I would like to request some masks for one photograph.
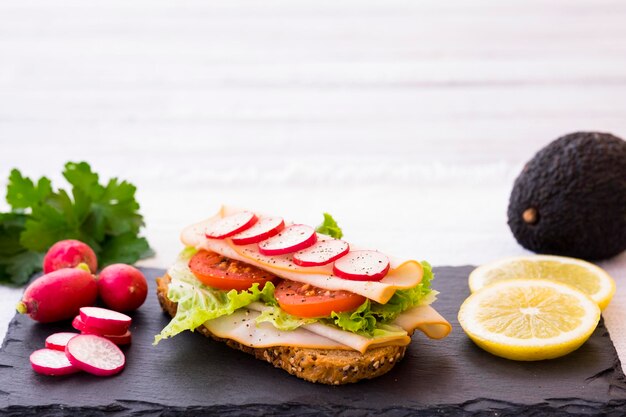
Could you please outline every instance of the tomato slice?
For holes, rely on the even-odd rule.
[[[208,286],[219,289],[226,290],[230,290],[234,289],[240,291],[249,289],[255,283],[259,283],[259,288],[262,289],[266,282],[278,280],[277,276],[251,265],[231,259],[210,251],[200,250],[189,260],[189,268],[199,281]]]
[[[333,312],[338,312],[350,311],[355,309],[365,302],[366,298],[360,295],[345,291],[332,291],[297,282],[284,280],[276,287],[275,296],[281,308],[288,313],[300,317],[328,317]]]

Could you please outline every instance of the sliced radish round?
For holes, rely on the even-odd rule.
[[[55,333],[47,337],[45,341],[45,347],[53,350],[64,351],[67,343],[70,339],[78,335],[78,333],[68,332],[58,332],[60,333]]]
[[[253,213],[244,211],[227,216],[216,221],[207,226],[205,232],[206,238],[223,239],[232,236],[253,226],[258,220],[257,216]]]
[[[86,326],[79,315],[75,317],[72,322],[72,326],[73,328],[82,332],[87,328]]]
[[[82,334],[91,334],[101,336],[111,341],[119,346],[124,345],[130,344],[132,340],[132,335],[129,330],[122,335],[104,335],[94,332],[89,329],[82,331]]]
[[[125,357],[122,351],[111,341],[103,337],[95,335],[78,335],[70,340],[67,345],[65,353],[71,364],[80,369],[89,373],[100,376],[106,376],[115,374],[119,372],[124,368],[125,362]]]
[[[121,313],[112,310],[96,307],[82,307],[80,310],[80,317],[86,328],[94,331],[94,333],[110,335],[123,335],[128,329],[131,323],[131,317]]]
[[[316,243],[317,239],[317,235],[312,227],[305,225],[293,225],[286,228],[274,236],[259,243],[259,251],[265,255],[280,255],[295,252],[307,248]]]
[[[32,367],[35,372],[46,375],[65,375],[77,372],[80,370],[71,363],[64,352],[57,350],[49,349],[41,349],[34,352],[30,355],[30,362]]]
[[[234,235],[231,238],[234,244],[243,245],[258,243],[275,235],[284,229],[285,225],[283,219],[279,217],[260,217],[254,225],[248,229]]]
[[[293,260],[295,264],[306,267],[319,266],[327,264],[341,258],[349,252],[349,244],[345,241],[334,239],[327,240],[319,241],[318,242],[306,249],[296,252],[293,256]]]
[[[338,277],[350,280],[367,281],[379,281],[389,272],[390,264],[388,258],[383,254],[379,252],[370,250],[360,250],[350,252],[336,261],[333,266],[333,273]]]

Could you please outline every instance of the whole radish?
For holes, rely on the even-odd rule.
[[[95,273],[97,269],[97,259],[93,250],[86,244],[77,240],[64,240],[56,243],[50,247],[44,258],[43,265],[43,269],[45,274],[64,268],[71,268],[75,267],[81,263],[86,263],[91,272]]]
[[[98,286],[94,276],[85,270],[87,266],[83,264],[82,267],[61,269],[41,276],[31,283],[26,290],[21,301],[16,306],[18,313],[27,314],[35,320],[44,323],[69,319],[77,315],[81,307],[93,305],[96,301],[98,293]]]
[[[123,264],[113,264],[103,269],[100,274],[97,281],[100,298],[105,305],[109,308],[116,311],[131,311],[136,309],[142,305],[146,299],[148,288],[145,276],[137,269],[129,265]]]

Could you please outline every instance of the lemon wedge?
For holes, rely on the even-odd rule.
[[[595,265],[578,259],[565,257],[544,255],[536,255],[502,259],[476,268],[469,276],[469,287],[472,292],[478,291],[485,286],[507,279],[545,279],[564,283],[574,287],[588,295],[603,309],[608,305],[616,290],[615,283],[611,276],[602,269]]]
[[[600,308],[591,298],[573,287],[553,281],[534,279],[518,279],[498,282],[484,288],[469,296],[461,306],[458,317],[461,326],[465,332],[478,346],[495,355],[510,359],[524,361],[532,361],[556,358],[576,350],[591,336],[600,319]]]

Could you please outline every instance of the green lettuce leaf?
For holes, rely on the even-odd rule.
[[[355,333],[369,333],[373,332],[378,321],[372,312],[370,300],[366,300],[359,308],[352,312],[331,313],[331,319],[326,320],[328,323],[333,324],[342,329],[348,331]]]
[[[332,313],[331,319],[326,320],[344,330],[360,334],[373,336],[380,324],[386,324],[391,322],[403,312],[413,307],[420,305],[426,305],[431,303],[435,300],[437,292],[429,288],[434,277],[431,265],[423,260],[422,265],[424,272],[421,282],[415,287],[404,290],[398,290],[386,304],[381,304],[367,300],[358,308],[353,312]]]
[[[323,223],[318,226],[315,230],[319,233],[324,234],[336,239],[341,239],[343,235],[342,230],[332,216],[328,213],[323,213],[324,219]]]
[[[309,324],[318,321],[316,318],[301,318],[287,313],[275,304],[269,308],[264,309],[262,313],[256,318],[256,323],[270,322],[276,329],[286,331],[293,330],[303,325]]]
[[[177,261],[168,272],[172,280],[169,286],[167,296],[172,301],[178,303],[177,312],[168,325],[156,336],[153,344],[157,344],[160,340],[174,336],[186,330],[194,331],[198,327],[208,320],[231,314],[236,310],[246,306],[253,302],[260,300],[271,303],[274,298],[274,285],[270,282],[265,284],[263,290],[259,290],[259,283],[255,284],[246,291],[222,291],[201,284],[193,275],[186,264],[196,251],[195,249],[187,249],[182,252]]]

